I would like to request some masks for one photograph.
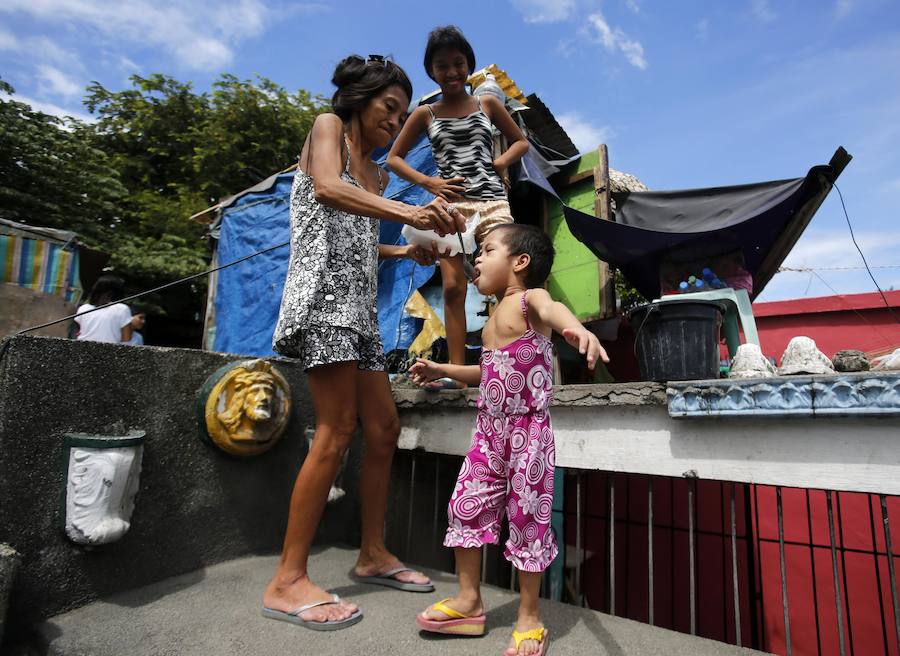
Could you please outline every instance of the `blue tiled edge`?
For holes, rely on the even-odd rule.
[[[797,376],[762,379],[732,379],[697,381],[671,382],[667,385],[668,414],[673,418],[693,418],[739,416],[795,416],[840,415],[893,416],[900,415],[900,372],[868,372],[857,374],[841,374],[830,376]]]

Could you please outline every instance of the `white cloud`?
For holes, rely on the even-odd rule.
[[[606,50],[610,52],[618,51],[625,55],[630,64],[645,71],[648,66],[643,47],[641,43],[628,37],[620,27],[611,27],[600,11],[587,16],[587,24],[585,28],[588,38],[603,45]]]
[[[753,16],[762,22],[770,22],[776,19],[777,15],[771,7],[768,0],[751,0],[750,5],[751,12]]]
[[[639,4],[638,0],[626,0],[626,4],[627,8],[636,14],[641,13],[641,8]]]
[[[5,0],[0,5],[0,12],[27,14],[37,19],[75,27],[87,34],[99,34],[113,42],[160,47],[187,68],[201,70],[216,70],[230,63],[234,55],[233,47],[243,40],[257,36],[263,32],[272,15],[261,0],[199,0],[189,3],[183,3],[176,0],[132,0],[122,3],[111,3],[104,0]]]
[[[66,98],[71,98],[79,95],[84,91],[84,86],[60,70],[50,65],[42,64],[37,67],[37,77],[39,81],[39,88],[42,94],[62,96]]]
[[[709,28],[710,22],[708,18],[702,18],[695,23],[695,28],[698,39],[704,42],[708,40],[709,36]]]
[[[782,266],[787,267],[800,268],[860,266],[862,262],[856,249],[853,245],[849,232],[828,231],[824,232],[807,233],[800,239],[786,259]],[[878,263],[880,256],[890,256],[900,244],[900,234],[892,234],[880,232],[859,231],[855,231],[857,243],[871,265]]]
[[[15,51],[20,48],[20,43],[16,36],[0,28],[0,50]]]
[[[790,269],[819,269],[815,273],[809,272],[786,271],[775,275],[758,300],[771,301],[811,296],[831,295],[835,293],[857,293],[874,291],[873,285],[865,270],[858,252],[852,243],[849,232],[837,230],[805,232],[781,266]],[[856,230],[856,239],[870,266],[875,267],[895,264],[893,256],[900,244],[900,234],[891,235],[880,232]],[[881,287],[886,289],[900,282],[900,272],[896,269],[876,269],[872,270]],[[835,268],[852,267],[852,269],[828,270]]]
[[[34,110],[62,118],[68,117],[72,117],[84,122],[94,122],[97,118],[80,110],[67,109],[56,104],[47,102],[16,94],[12,96],[0,91],[0,99],[7,101],[12,100],[30,105]]]
[[[0,28],[0,51],[7,51],[26,56],[30,60],[46,61],[73,66],[80,66],[80,61],[76,55],[60,47],[57,43],[46,37],[32,37],[20,38]]]
[[[513,0],[513,4],[524,16],[524,20],[529,23],[536,23],[557,22],[564,21],[570,18],[577,6],[577,0]]]
[[[853,9],[855,5],[855,0],[836,0],[835,5],[834,12],[836,20],[841,20],[847,16]]]
[[[140,71],[140,66],[135,62],[131,59],[123,55],[118,58],[118,63],[120,68],[124,70],[136,71]]]
[[[577,112],[567,112],[556,116],[556,119],[574,143],[579,152],[586,152],[596,149],[599,144],[607,143],[613,132],[608,126],[596,126]]]

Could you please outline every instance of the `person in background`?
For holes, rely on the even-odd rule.
[[[434,29],[429,36],[424,55],[424,66],[427,74],[441,87],[441,99],[433,104],[420,106],[413,111],[391,149],[386,164],[397,175],[448,202],[467,220],[479,212],[481,221],[474,234],[479,245],[491,226],[514,222],[507,197],[508,168],[524,156],[529,147],[525,136],[507,112],[503,102],[490,95],[474,97],[467,92],[466,80],[475,68],[475,57],[472,47],[457,27],[447,26]],[[465,310],[467,284],[461,255],[440,259],[440,266],[444,296],[444,313],[449,359],[452,364],[464,365],[467,324]],[[404,158],[423,132],[428,135],[440,176],[430,177],[410,167]],[[495,160],[493,134],[495,126],[508,141],[508,149]],[[459,381],[444,378],[429,385],[430,390],[466,386]]]
[[[131,345],[144,345],[145,341],[142,332],[146,323],[146,312],[138,308],[132,308],[132,316],[131,320],[132,334],[131,339],[127,342]]]
[[[92,288],[87,302],[79,307],[74,320],[78,327],[76,339],[84,341],[92,341],[118,343],[127,342],[132,338],[132,312],[126,304],[116,302],[125,296],[124,281],[116,275],[108,273],[100,276]],[[111,303],[113,304],[98,310],[94,309]]]

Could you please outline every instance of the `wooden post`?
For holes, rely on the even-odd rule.
[[[601,144],[598,148],[598,163],[593,170],[593,177],[595,194],[594,205],[594,215],[601,220],[611,220],[610,187],[608,156],[608,150],[606,144]],[[598,260],[598,274],[600,282],[600,299],[599,303],[601,318],[609,318],[615,315],[616,307],[614,276],[608,264],[602,260]]]

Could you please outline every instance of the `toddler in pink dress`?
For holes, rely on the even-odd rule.
[[[459,594],[432,605],[417,617],[418,626],[425,631],[463,635],[483,635],[485,619],[480,593],[481,547],[499,542],[501,522],[505,513],[510,530],[503,554],[519,572],[521,603],[507,656],[543,655],[549,634],[541,622],[538,605],[541,576],[559,552],[551,525],[555,461],[554,438],[548,410],[552,400],[552,344],[548,334],[554,329],[585,356],[592,370],[598,358],[609,361],[596,336],[585,329],[565,306],[553,300],[542,286],[552,267],[553,248],[548,236],[534,226],[505,223],[488,232],[476,263],[475,284],[483,295],[494,295],[500,300],[482,332],[483,351],[480,365],[465,366],[420,360],[410,368],[411,377],[420,384],[446,376],[470,385],[480,384],[475,434],[462,466],[448,508],[449,527],[443,545],[454,548],[460,585]]]

